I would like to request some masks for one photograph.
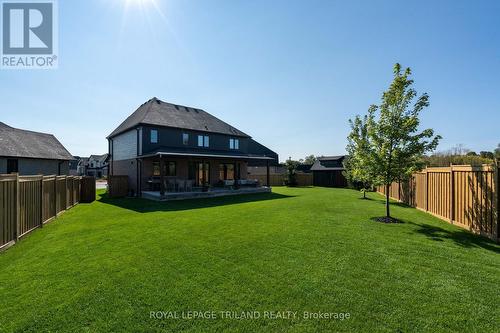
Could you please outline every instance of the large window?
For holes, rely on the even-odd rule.
[[[182,135],[183,145],[188,145],[189,143],[189,134],[187,133],[183,133]]]
[[[209,147],[209,136],[203,135],[198,135],[198,146],[201,147]]]
[[[158,143],[158,130],[154,129],[151,129],[150,134],[150,142],[153,143]]]
[[[153,176],[160,176],[160,162],[154,162],[152,163],[153,171]]]
[[[164,176],[176,176],[176,162],[170,161],[168,161],[164,163]],[[160,170],[160,162],[153,162],[152,165],[153,172],[153,176],[159,176],[161,175]]]
[[[165,176],[176,176],[176,162],[169,161],[171,162],[165,162],[165,171],[164,169]]]
[[[230,164],[224,163],[219,165],[219,179],[222,180],[234,180],[235,178],[235,164]]]
[[[229,143],[229,148],[231,149],[238,150],[239,148],[239,139],[230,138]]]

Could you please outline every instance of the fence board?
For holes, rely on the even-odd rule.
[[[499,206],[498,179],[499,175],[498,166],[489,166],[485,165],[480,167],[464,166],[458,166],[434,168],[428,168],[421,172],[414,174],[410,181],[401,184],[395,183],[391,184],[389,190],[390,197],[417,208],[422,209],[440,218],[479,234],[498,240],[499,232]],[[376,190],[385,195],[385,189],[382,185]]]
[[[128,183],[128,176],[120,175],[111,175],[113,176],[108,176],[108,194],[110,198],[120,197],[124,197],[128,195],[129,190]]]
[[[313,173],[296,173],[298,186],[313,186]],[[270,182],[270,186],[284,186],[284,179],[285,175],[281,174],[270,174],[269,177]],[[258,180],[261,185],[267,185],[267,175],[249,175],[248,178]]]
[[[93,184],[89,181],[82,185],[82,177],[66,176],[32,176],[0,175],[0,250],[4,249],[12,244],[20,237],[25,235],[57,216],[57,214],[79,203],[81,195],[79,191],[84,191],[95,190],[95,180],[92,176]]]

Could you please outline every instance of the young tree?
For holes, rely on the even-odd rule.
[[[290,156],[289,158],[285,163],[285,167],[286,171],[285,178],[284,182],[286,186],[297,186],[297,182],[296,175],[297,168],[300,163],[300,162],[292,160]]]
[[[362,161],[372,179],[374,185],[384,185],[386,189],[386,220],[391,222],[389,200],[389,186],[395,181],[401,181],[408,180],[414,172],[421,170],[424,166],[423,155],[427,152],[432,151],[436,148],[441,137],[439,135],[435,136],[433,129],[426,129],[419,132],[420,121],[419,116],[421,111],[429,105],[427,93],[417,97],[417,92],[412,86],[414,81],[410,79],[411,71],[409,67],[404,70],[397,63],[394,67],[394,79],[387,91],[383,93],[380,106],[373,105],[369,108],[367,116],[363,119],[362,123],[366,123],[366,133],[367,148]]]
[[[349,120],[351,128],[351,132],[347,138],[348,142],[347,148],[346,148],[348,155],[344,161],[345,175],[349,182],[357,184],[361,184],[361,190],[363,193],[363,198],[366,199],[366,191],[371,189],[373,186],[373,180],[374,176],[371,171],[372,164],[370,159],[372,155],[369,144],[367,122],[367,116],[362,117],[356,116],[354,120]]]

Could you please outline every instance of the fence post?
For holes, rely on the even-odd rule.
[[[454,210],[455,206],[454,193],[454,177],[453,164],[451,164],[450,167],[450,221],[452,225],[454,222]]]
[[[57,216],[57,206],[58,202],[57,193],[57,176],[54,176],[54,201],[55,199],[54,206],[54,218],[58,217]]]
[[[500,243],[500,160],[498,159],[497,159],[495,164],[495,168],[494,172],[496,176],[495,179],[495,185],[496,205],[496,241]]]
[[[428,199],[429,195],[429,180],[428,171],[426,167],[425,171],[426,183],[426,188],[425,203],[425,207],[426,211],[428,211],[429,201]]]
[[[20,188],[19,177],[19,173],[16,173],[16,199],[16,210],[15,217],[16,215],[15,222],[16,224],[14,229],[15,231],[15,239],[16,243],[19,239],[20,233]]]
[[[40,182],[40,227],[43,228],[43,213],[44,203],[43,196],[44,192],[43,189],[44,177],[42,174]]]

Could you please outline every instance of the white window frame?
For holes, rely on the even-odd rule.
[[[234,149],[234,140],[235,139],[231,138],[229,140],[229,149]]]
[[[204,138],[204,147],[207,147],[208,149],[209,145],[209,136],[205,135]]]
[[[189,145],[189,134],[187,133],[183,133],[182,135],[182,139],[183,145]]]
[[[198,147],[203,147],[204,140],[204,136],[202,135],[198,135]]]

